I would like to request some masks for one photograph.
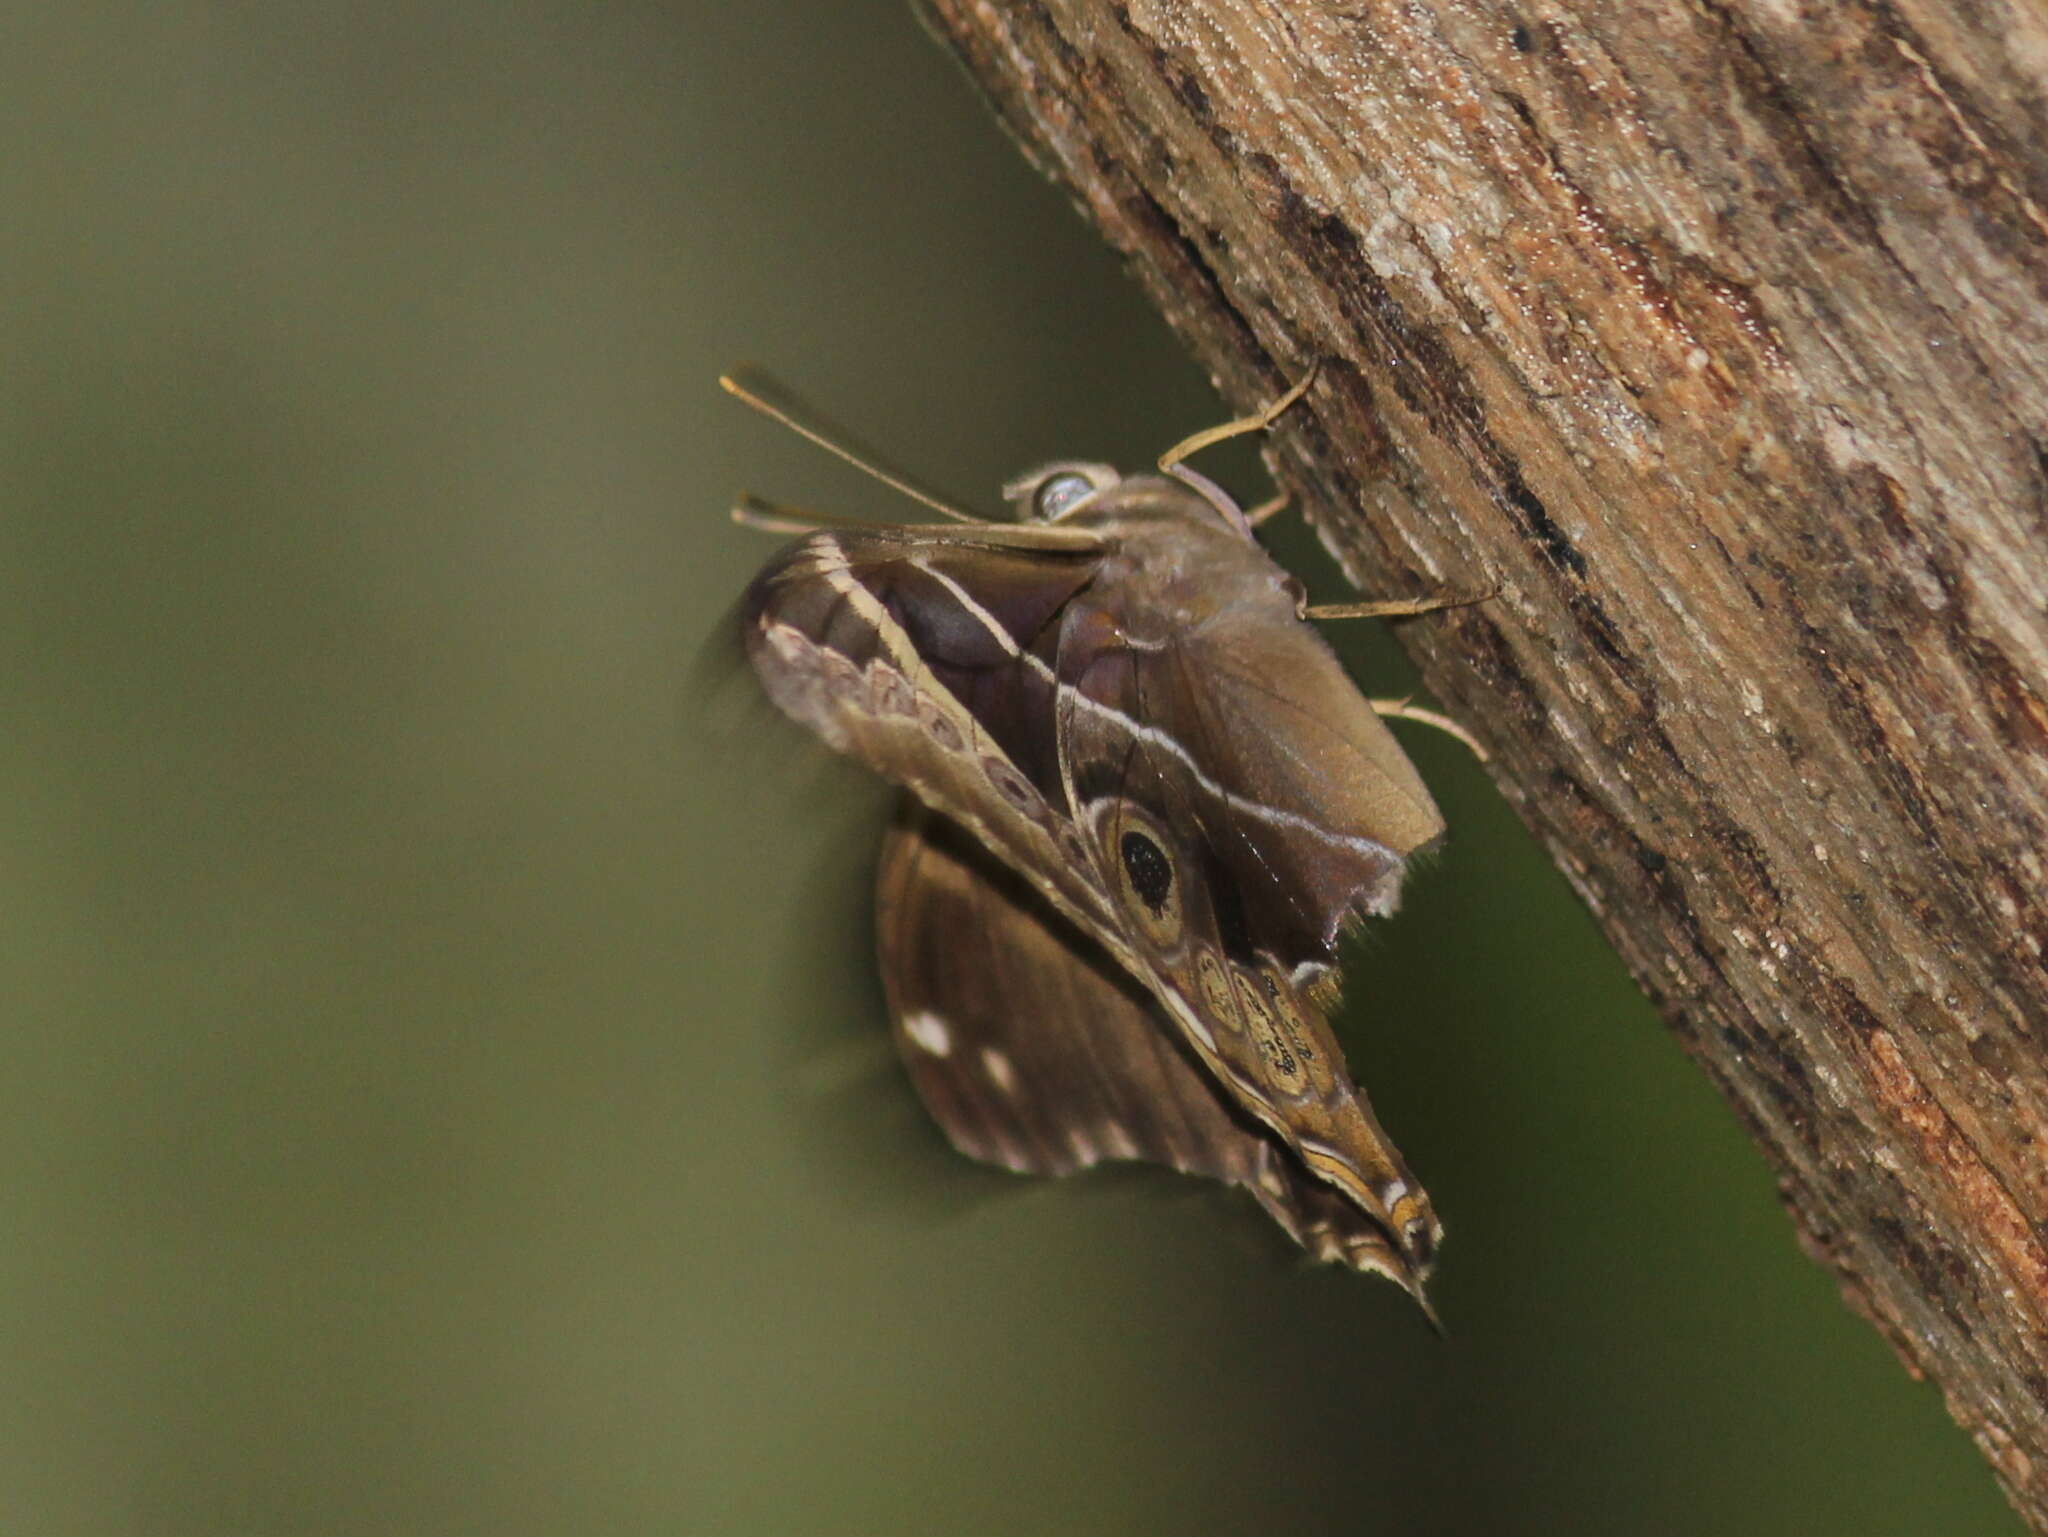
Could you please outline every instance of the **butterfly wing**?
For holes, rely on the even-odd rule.
[[[1127,513],[1104,577],[1065,606],[1058,655],[1057,729],[1067,802],[1137,955],[1137,972],[1237,1104],[1395,1238],[1412,1288],[1428,1270],[1441,1231],[1425,1197],[1349,1075],[1321,1003],[1333,995],[1336,939],[1349,918],[1392,909],[1407,856],[1439,836],[1443,824],[1416,774],[1319,636],[1298,619],[1286,577],[1243,541],[1218,542],[1194,587],[1158,578],[1208,533]],[[1149,584],[1120,580],[1116,564],[1155,572]]]
[[[750,659],[774,703],[826,741],[958,822],[1072,920],[1113,947],[1118,941],[1109,900],[1067,816],[1052,730],[1054,684],[1048,659],[1064,606],[1093,580],[1104,549],[1098,538],[1057,529],[1022,526],[973,530],[904,527],[813,533],[790,547],[755,580],[743,604],[743,635]]]
[[[905,802],[886,838],[878,878],[877,916],[881,969],[897,1045],[923,1102],[960,1153],[1020,1172],[1059,1176],[1108,1160],[1141,1160],[1247,1188],[1285,1230],[1315,1256],[1404,1278],[1404,1266],[1381,1229],[1239,1109],[1186,1053],[1155,1003],[1126,972],[957,826]]]

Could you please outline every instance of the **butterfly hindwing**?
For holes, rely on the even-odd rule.
[[[1405,1279],[1405,1264],[1377,1223],[1306,1169],[1287,1148],[1241,1110],[1188,1055],[1152,1000],[1125,971],[956,826],[906,802],[886,835],[877,887],[878,943],[894,1036],[918,1094],[955,1147],[968,1156],[1025,1173],[1060,1176],[1111,1159],[1145,1161],[1246,1188],[1312,1254]]]

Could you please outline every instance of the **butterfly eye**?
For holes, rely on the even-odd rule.
[[[1131,801],[1119,800],[1098,804],[1091,822],[1123,907],[1141,936],[1163,951],[1179,948],[1183,938],[1183,914],[1178,865],[1168,837],[1155,818]]]
[[[1070,471],[1051,475],[1040,484],[1033,494],[1032,504],[1035,517],[1044,522],[1057,522],[1094,491],[1094,484],[1085,476]]]
[[[1132,890],[1155,916],[1162,915],[1172,894],[1173,872],[1164,850],[1146,832],[1128,831],[1122,835],[1120,850],[1125,871]]]

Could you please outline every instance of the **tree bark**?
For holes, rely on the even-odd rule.
[[[1803,1238],[1914,1371],[1934,1377],[2034,1529],[2048,1532],[2048,836],[2048,13],[1994,0],[1889,0],[1800,8],[1769,0],[1630,7],[1580,1],[920,0],[1030,156],[1068,187],[1240,406],[1269,400],[1321,359],[1319,382],[1276,434],[1274,453],[1347,568],[1373,596],[1498,587],[1499,599],[1407,630],[1428,686],[1493,748],[1500,785],[1557,859],[1667,1019],[1774,1160]]]

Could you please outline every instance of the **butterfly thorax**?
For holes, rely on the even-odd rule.
[[[1096,531],[1108,547],[1094,586],[1114,589],[1122,595],[1123,626],[1130,644],[1157,646],[1197,631],[1225,615],[1236,614],[1250,622],[1293,623],[1299,620],[1301,585],[1254,543],[1221,522],[1207,504],[1179,484],[1150,477],[1123,483],[1073,515],[1063,526]]]

